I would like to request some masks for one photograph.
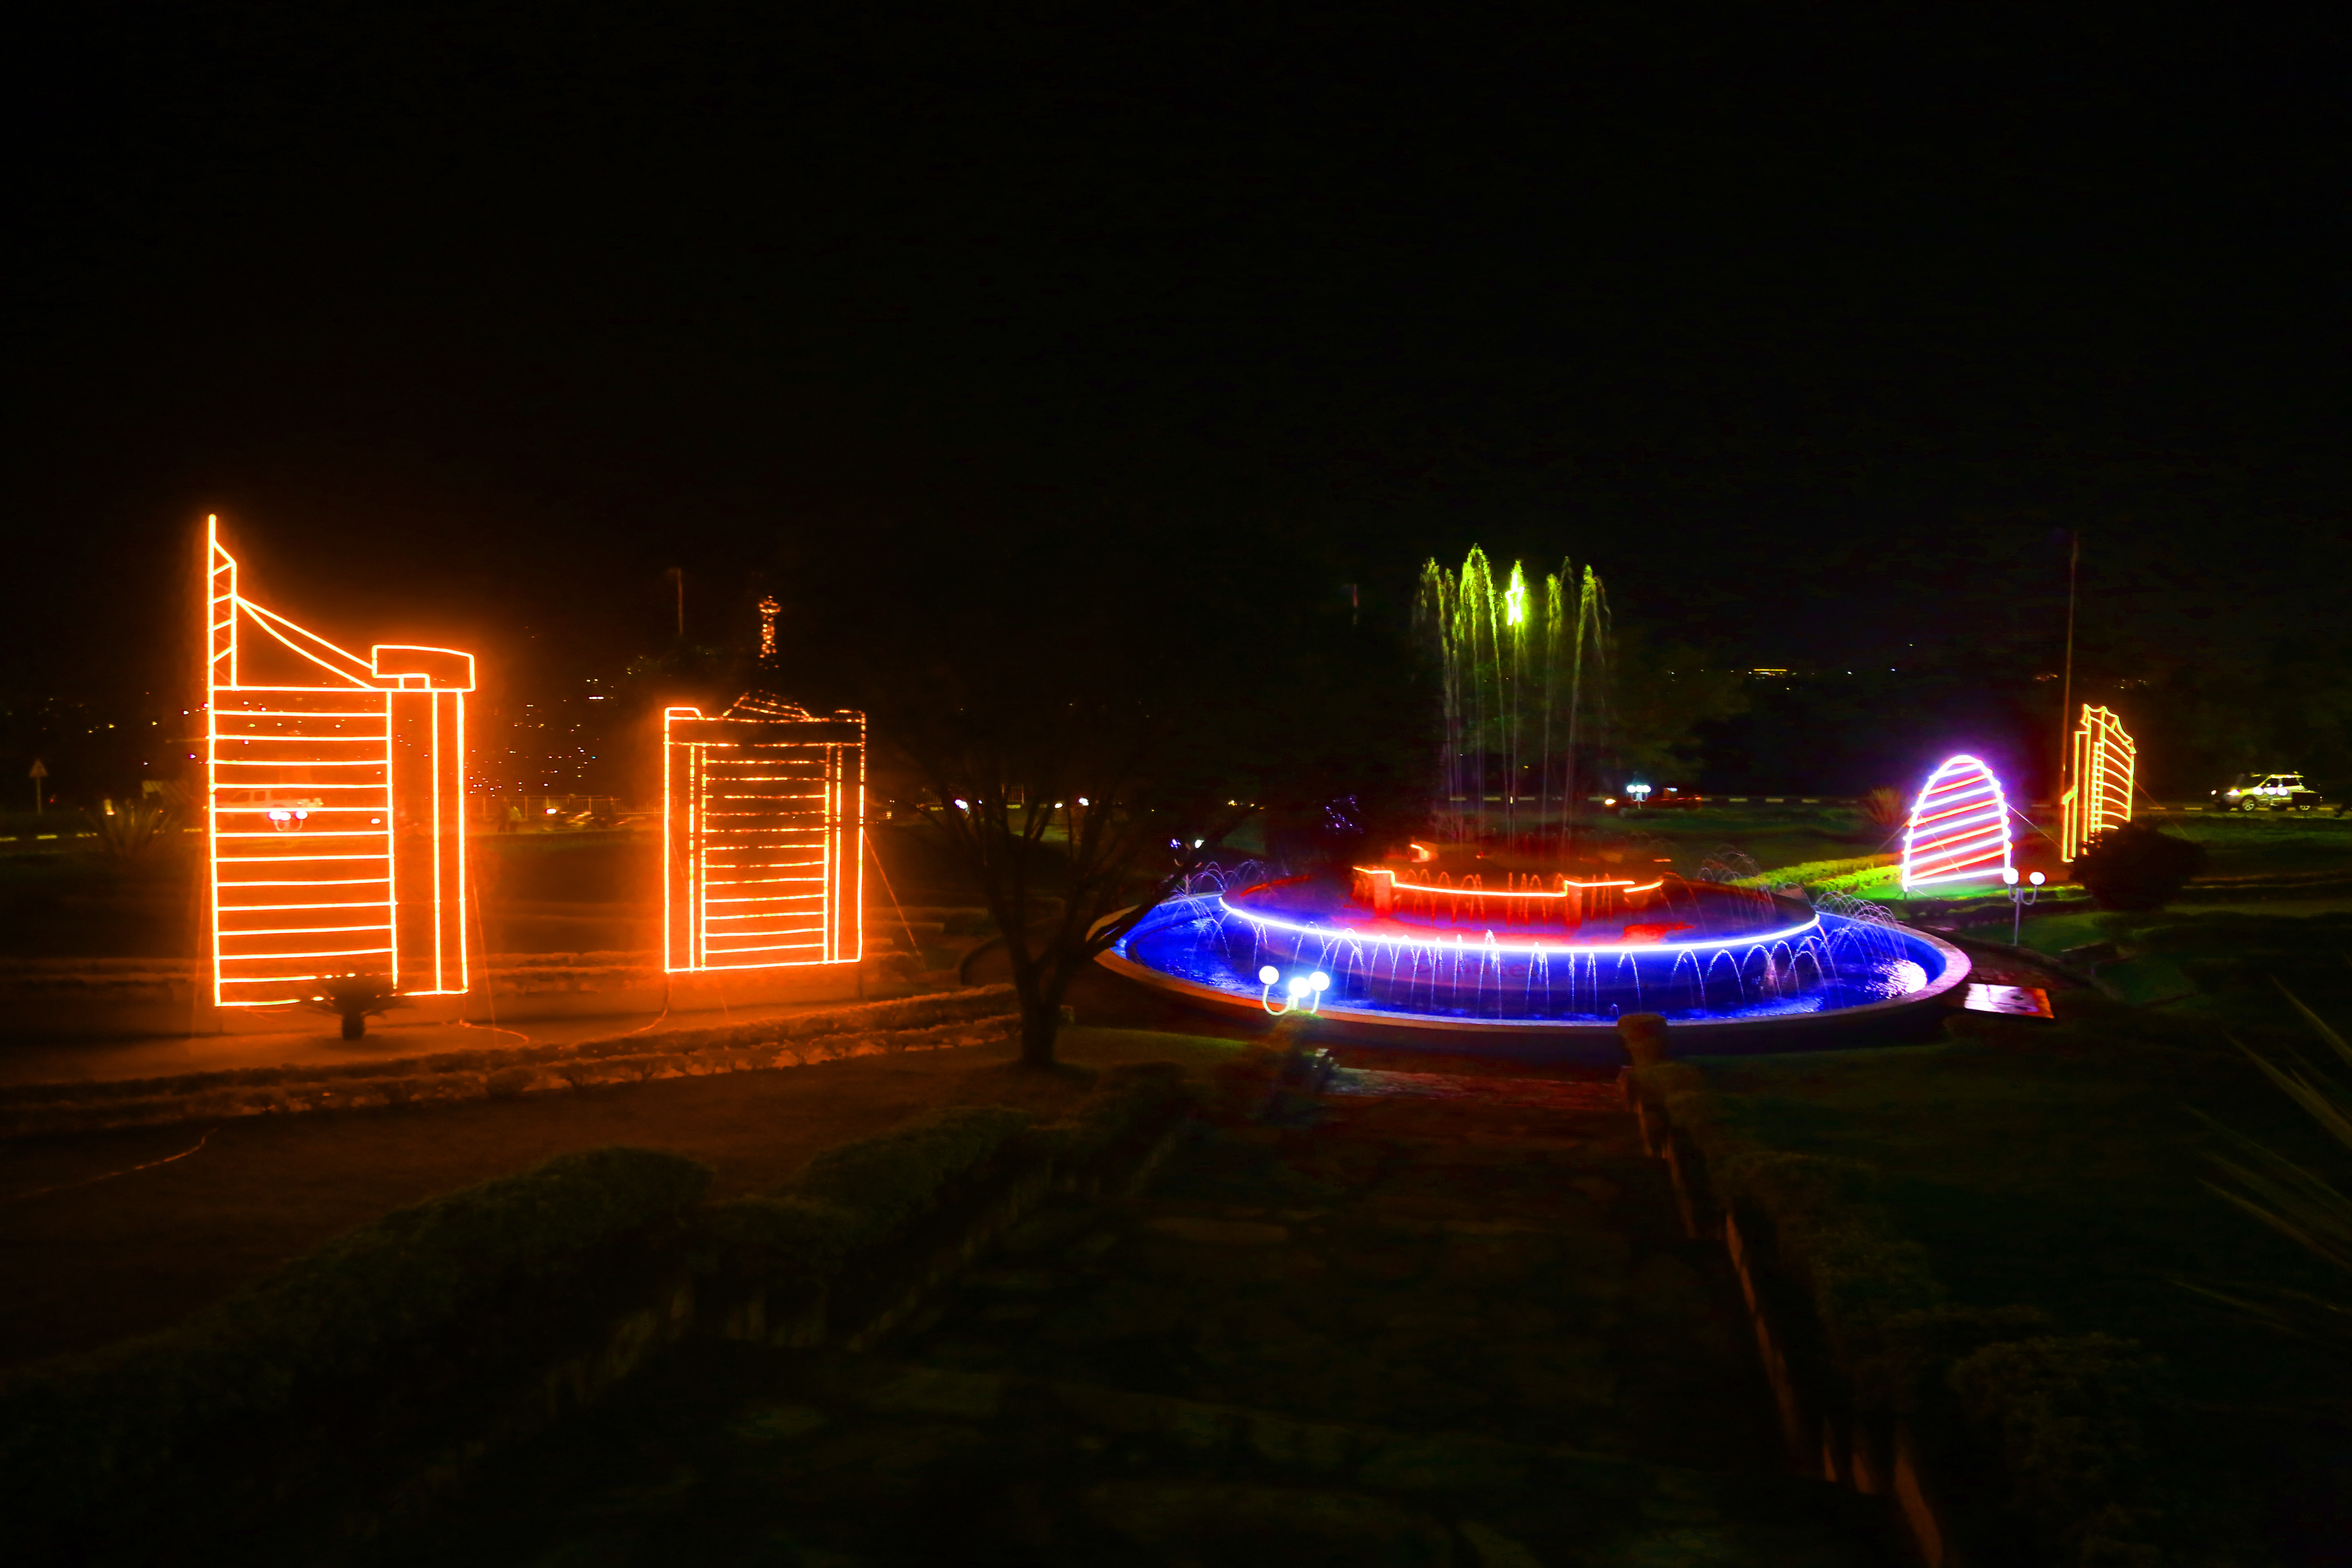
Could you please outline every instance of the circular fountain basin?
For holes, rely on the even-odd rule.
[[[1349,1037],[1434,1048],[1465,1047],[1559,1056],[1616,1053],[1616,1018],[1629,1013],[1662,1014],[1688,1049],[1714,1052],[1817,1047],[1901,1037],[1934,1012],[1969,973],[1969,961],[1958,948],[1911,929],[1813,910],[1801,900],[1669,879],[1633,893],[1566,893],[1445,889],[1444,897],[1405,898],[1403,887],[1374,900],[1360,872],[1354,887],[1301,878],[1173,899],[1151,910],[1098,961],[1116,973],[1211,1007],[1260,1014],[1307,1011]]]

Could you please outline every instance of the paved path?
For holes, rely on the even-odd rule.
[[[1330,1094],[1288,1097],[1272,1120],[1217,1125],[1172,1160],[1140,1199],[1049,1207],[894,1341],[869,1356],[698,1343],[626,1389],[613,1404],[484,1473],[460,1514],[385,1549],[385,1562],[1251,1563],[1841,1565],[1875,1563],[1881,1520],[1861,1499],[1784,1475],[1754,1352],[1720,1247],[1683,1240],[1661,1166],[1644,1159],[1613,1086],[1568,1079],[1367,1071],[1342,1075]]]
[[[342,1041],[338,1020],[323,1015],[299,1015],[300,1026],[282,1031],[226,1033],[112,1041],[0,1042],[0,1084],[127,1080],[251,1068],[342,1066],[431,1055],[602,1038],[638,1031],[701,1028],[831,1010],[856,1005],[846,1000],[526,1020],[503,1026],[478,1024],[372,1022],[361,1041]]]

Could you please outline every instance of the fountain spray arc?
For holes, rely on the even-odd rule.
[[[1607,739],[1611,644],[1609,610],[1601,580],[1589,565],[1580,577],[1565,559],[1559,572],[1531,584],[1518,562],[1499,578],[1482,549],[1473,546],[1458,574],[1430,559],[1423,567],[1414,614],[1417,631],[1436,659],[1444,724],[1433,826],[1439,837],[1463,843],[1500,832],[1506,843],[1542,842],[1565,851],[1572,837],[1580,783],[1595,777],[1597,756]]]

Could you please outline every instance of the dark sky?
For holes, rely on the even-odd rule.
[[[714,620],[814,535],[873,540],[863,592],[883,593],[940,530],[1083,523],[1160,532],[1168,574],[1240,610],[1325,586],[1259,579],[1252,542],[1276,538],[1393,601],[1423,555],[1466,547],[1599,563],[1622,605],[1748,662],[1859,659],[2013,621],[2037,637],[2063,576],[2059,529],[2085,531],[2085,647],[2112,664],[2232,650],[2342,595],[2345,543],[2345,40],[2214,11],[2189,27],[1899,11],[1871,33],[1786,8],[1601,25],[1559,6],[1398,25],[1360,8],[1185,10],[1156,24],[1129,8],[646,7],[321,5],[261,9],[79,7],[14,47],[7,484],[23,548],[3,679],[11,691],[136,689],[160,679],[184,531],[209,509],[231,517],[263,590],[336,631],[462,638],[515,668],[570,668],[658,645],[670,564]]]

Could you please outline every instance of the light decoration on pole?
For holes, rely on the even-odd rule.
[[[206,764],[213,1000],[225,1008],[284,1005],[317,997],[331,980],[370,977],[404,994],[455,994],[467,990],[463,696],[476,686],[471,654],[439,648],[376,644],[363,659],[239,595],[237,561],[221,545],[217,517],[208,517]]]
[[[706,717],[694,706],[665,710],[665,969],[674,973],[856,963],[861,959],[865,718],[848,710],[824,718],[760,695],[746,695],[719,716]]]
[[[2137,746],[2115,713],[2105,708],[2084,704],[2080,725],[2072,738],[2069,773],[2072,783],[2062,798],[2062,858],[2071,864],[2094,835],[2132,820]]]
[[[1260,967],[1258,977],[1262,986],[1261,1005],[1265,1012],[1278,1018],[1297,1010],[1311,1015],[1318,1013],[1320,1000],[1331,984],[1329,975],[1320,971],[1293,975],[1285,988],[1285,1001],[1277,1007],[1274,999],[1274,987],[1283,980],[1276,966],[1269,964]]]
[[[1906,831],[1900,882],[1904,889],[1986,877],[2000,877],[2013,868],[2007,803],[1999,781],[1983,762],[1965,753],[1949,758],[1932,773],[1917,796]]]

